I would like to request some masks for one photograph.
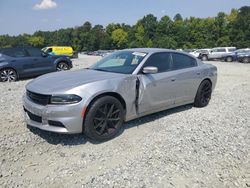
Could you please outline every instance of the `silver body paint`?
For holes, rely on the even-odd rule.
[[[152,54],[159,52],[167,52],[182,53],[174,51],[162,49],[129,49],[138,52],[146,52],[147,55],[134,71],[132,74],[124,74],[98,71],[94,70],[86,69],[75,71],[52,73],[42,76],[30,82],[26,87],[26,89],[35,93],[48,95],[59,94],[74,94],[82,97],[82,101],[76,104],[62,105],[50,105],[42,106],[30,101],[26,94],[23,97],[23,104],[25,109],[38,116],[42,117],[42,123],[34,122],[25,112],[25,119],[27,124],[44,130],[61,133],[81,133],[83,130],[83,117],[82,113],[84,108],[88,107],[91,101],[96,97],[100,95],[114,93],[119,95],[125,101],[126,109],[125,122],[145,115],[183,105],[193,103],[200,83],[205,79],[211,80],[213,89],[215,88],[217,77],[217,70],[215,66],[203,63],[197,59],[197,66],[195,67],[153,74],[140,74],[142,66]],[[56,127],[48,124],[48,120],[58,121],[62,122],[65,127]],[[136,83],[139,83],[138,90],[136,88]]]

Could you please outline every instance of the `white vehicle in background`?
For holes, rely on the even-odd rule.
[[[208,52],[212,49],[198,49],[194,51],[189,53],[190,54],[197,58],[198,58],[201,53],[210,53]]]
[[[201,53],[199,57],[201,59],[204,61],[205,60],[221,59],[224,57],[224,56],[235,51],[236,49],[236,47],[219,47],[215,48],[211,49],[212,50],[208,53]]]

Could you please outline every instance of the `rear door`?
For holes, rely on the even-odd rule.
[[[226,49],[224,48],[216,48],[218,49],[213,49],[211,52],[211,54],[209,54],[209,58],[214,59],[218,59],[222,57],[224,57],[222,56],[226,53]]]
[[[171,54],[166,52],[162,52],[160,53],[156,53],[151,55],[145,63],[142,68],[150,66],[158,67],[158,73],[154,74],[143,74],[142,72],[138,74],[139,82],[140,80],[139,92],[138,107],[139,114],[142,114],[157,110],[158,109],[165,108],[170,105],[174,105],[175,86],[176,88],[174,77],[175,79],[175,73],[171,72]]]
[[[198,67],[196,59],[181,53],[172,53],[173,66],[172,67],[172,74],[175,75],[174,80],[175,86],[173,89],[175,97],[175,103],[178,104],[183,104],[187,102],[191,102],[194,100],[197,90],[198,87],[200,83],[200,78],[201,72]]]

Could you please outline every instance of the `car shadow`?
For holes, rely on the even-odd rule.
[[[191,109],[192,109],[193,105],[194,104],[187,104],[189,105],[185,105],[181,106],[166,110],[158,112],[145,116],[138,118],[134,120],[129,121],[125,123],[123,129],[127,129],[135,127],[138,127],[146,123],[148,123],[156,120],[169,115],[174,114]]]
[[[83,134],[76,134],[72,135],[64,134],[60,134],[46,131],[27,125],[27,127],[31,132],[47,141],[49,143],[53,145],[57,145],[59,144],[67,146],[79,145],[86,144],[88,141],[92,144],[100,144],[103,142],[98,142],[90,139],[88,138]],[[151,122],[156,120],[157,119],[173,114],[188,110],[192,108],[194,106],[191,104],[187,105],[186,105],[167,110],[148,115],[137,119],[126,122],[123,127],[117,135],[116,137],[118,137],[127,129],[135,127],[143,126],[143,124]]]

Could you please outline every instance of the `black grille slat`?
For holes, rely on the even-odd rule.
[[[30,119],[39,123],[42,123],[42,117],[36,115],[30,112],[26,109],[24,107],[24,110],[28,115]]]
[[[48,124],[52,126],[65,128],[65,127],[61,122],[57,121],[48,120]]]
[[[35,103],[42,105],[44,105],[44,106],[48,104],[49,104],[50,99],[50,95],[45,95],[39,94],[32,92],[31,92],[27,90],[27,91],[26,93],[28,98]]]

